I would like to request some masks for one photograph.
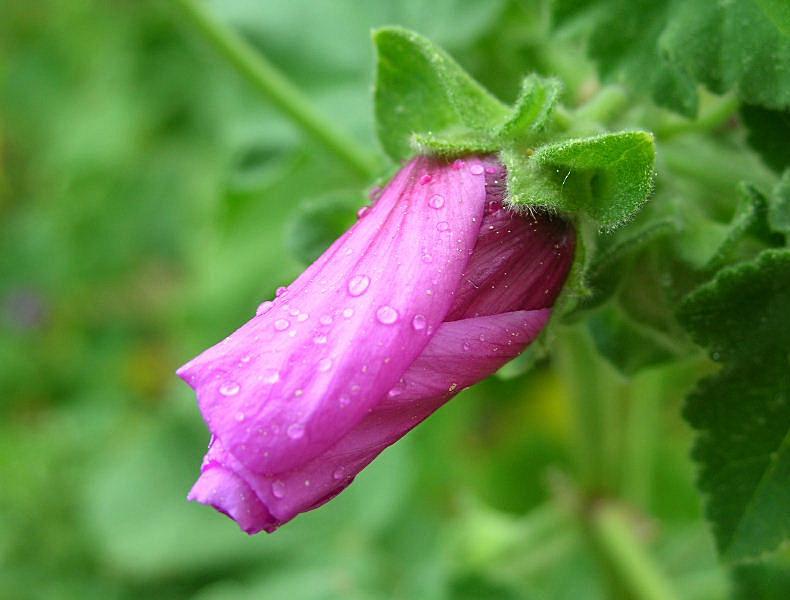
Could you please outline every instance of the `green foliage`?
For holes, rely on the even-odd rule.
[[[695,116],[698,104],[696,85],[701,84],[720,94],[732,89],[747,103],[773,109],[786,109],[790,104],[790,41],[788,37],[787,10],[779,1],[734,0],[726,3],[703,0],[601,0],[594,2],[579,0],[557,0],[554,15],[556,24],[585,30],[589,37],[589,50],[605,80],[625,80],[634,91],[650,94],[656,102],[688,116]]]
[[[700,485],[708,495],[708,513],[713,522],[719,547],[728,558],[735,560],[757,556],[776,547],[790,535],[790,516],[785,509],[790,503],[790,393],[790,312],[790,250],[766,250],[753,261],[722,269],[714,279],[691,294],[681,307],[681,320],[699,343],[708,347],[714,361],[723,363],[721,371],[703,380],[689,398],[685,416],[700,433],[694,456],[701,464]]]

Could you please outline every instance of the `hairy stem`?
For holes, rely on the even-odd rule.
[[[363,179],[371,179],[377,172],[377,162],[352,138],[332,125],[332,121],[319,112],[302,92],[270,62],[234,31],[220,22],[197,0],[173,0],[173,4],[187,21],[250,83],[298,126],[346,164]]]

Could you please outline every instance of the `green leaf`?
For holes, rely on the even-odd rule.
[[[626,81],[634,91],[650,95],[656,102],[686,116],[695,116],[699,102],[695,84],[688,74],[679,69],[659,47],[660,37],[671,16],[670,2],[666,0],[602,0],[591,2],[587,0],[556,0],[553,5],[554,23],[559,26],[574,24],[583,26],[589,33],[588,52],[597,65],[602,79],[607,82]]]
[[[605,228],[614,228],[631,219],[646,200],[652,189],[655,155],[653,136],[643,130],[599,135],[592,137],[569,140],[540,147],[530,157],[510,149],[501,154],[508,171],[509,201],[516,206],[540,206],[563,212],[581,212]]]
[[[775,548],[790,537],[790,440],[790,291],[790,250],[765,250],[753,261],[722,269],[713,280],[688,296],[681,306],[679,318],[698,343],[709,348],[713,360],[724,363],[719,372],[702,380],[688,398],[685,417],[698,432],[694,455],[700,467],[699,484],[708,497],[707,514],[712,522],[718,546],[723,555],[732,560],[754,557]]]
[[[707,0],[600,0],[593,2],[578,0],[557,0],[554,10],[555,23],[560,26],[573,24],[583,27],[589,34],[589,53],[594,60],[604,81],[625,80],[633,90],[646,92],[658,103],[687,116],[695,116],[698,102],[695,85],[702,83],[717,94],[736,89],[739,97],[748,103],[774,109],[790,107],[790,45],[788,41],[787,8],[778,0],[732,0],[724,3]]]
[[[414,133],[462,135],[485,134],[505,120],[509,112],[507,107],[492,96],[466,73],[448,54],[425,38],[413,32],[395,27],[377,29],[373,37],[377,52],[377,68],[375,94],[375,112],[379,138],[386,152],[395,160],[407,159],[412,153],[411,141]]]
[[[636,322],[614,303],[609,303],[590,315],[587,322],[592,338],[599,352],[621,372],[628,375],[634,374],[641,369],[668,361],[678,356],[678,349],[673,346],[667,337],[650,327]]]

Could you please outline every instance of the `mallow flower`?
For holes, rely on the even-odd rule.
[[[177,373],[196,391],[199,407],[212,435],[199,478],[187,498],[210,505],[234,519],[249,535],[264,530],[271,532],[300,513],[314,509],[337,495],[378,455],[459,392],[486,377],[523,351],[542,331],[571,266],[575,237],[572,227],[561,218],[541,212],[519,214],[504,206],[506,170],[492,157],[473,156],[451,162],[419,156],[404,166],[361,214],[359,220],[289,286],[278,290],[275,298],[260,305],[255,316],[228,337],[184,365]]]

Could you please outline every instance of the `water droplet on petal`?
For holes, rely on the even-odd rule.
[[[290,323],[287,319],[279,319],[274,322],[274,328],[278,331],[283,331],[289,327]]]
[[[363,206],[357,211],[357,215],[358,219],[360,219],[364,217],[368,212],[370,210],[368,206]]]
[[[474,175],[479,175],[483,174],[485,170],[483,166],[478,164],[477,164],[470,166],[469,172]]]
[[[368,288],[370,283],[370,278],[365,275],[355,275],[348,283],[348,293],[353,296],[359,296],[363,294]]]
[[[339,399],[339,403],[341,407],[343,407],[347,406],[350,402],[350,398],[346,395],[342,395]]]
[[[428,263],[432,262],[433,258],[431,254],[426,253],[424,254],[423,254],[421,258],[423,262]]]
[[[280,480],[277,480],[273,482],[271,487],[273,496],[279,499],[285,497],[286,493],[286,487],[285,483]]]
[[[438,222],[436,227],[438,231],[448,231],[450,227],[448,222],[444,221]]]
[[[318,366],[318,371],[325,372],[331,369],[333,362],[331,358],[324,358],[319,361]]]
[[[354,310],[350,308],[347,308],[342,311],[342,316],[347,319],[351,318],[354,314]]]
[[[289,314],[292,316],[296,316],[300,314],[300,310],[298,308],[294,308],[289,311]]]
[[[465,164],[466,163],[462,160],[458,159],[451,164],[452,169],[456,170],[460,170]]]
[[[321,336],[317,336],[313,338],[313,342],[318,345],[323,345],[327,343],[327,337],[322,335]]]
[[[271,301],[263,301],[258,307],[256,311],[256,315],[260,315],[264,314],[270,310],[273,306],[274,303]]]
[[[278,297],[285,293],[287,291],[287,287],[283,286],[276,288],[275,296]]]
[[[387,305],[384,305],[379,308],[376,313],[377,320],[381,323],[386,325],[390,325],[396,323],[399,317],[398,312],[393,308]]]
[[[321,324],[325,325],[329,325],[333,322],[333,318],[329,315],[323,315],[319,320]]]
[[[273,384],[280,380],[280,376],[279,371],[273,369],[269,369],[264,371],[261,375],[261,380],[265,383],[269,384]]]
[[[418,314],[414,316],[412,322],[412,326],[415,331],[420,331],[426,328],[427,322],[425,315]]]
[[[432,176],[428,174],[424,174],[419,180],[422,185],[425,185],[429,183],[433,180]]]
[[[334,480],[339,480],[343,478],[344,474],[344,468],[341,466],[334,470],[333,475]]]
[[[297,397],[301,397],[304,393],[305,392],[301,389],[298,389],[294,391],[294,396]]]
[[[235,420],[239,422],[242,422],[245,418],[245,416],[243,412],[240,411],[235,414]]]
[[[445,202],[444,197],[438,194],[437,194],[430,197],[428,201],[429,206],[435,209],[439,209],[443,207]]]
[[[465,351],[469,351],[471,348],[470,344],[468,342],[464,342],[462,346],[462,349]]]
[[[240,390],[240,385],[235,382],[229,382],[222,385],[219,389],[220,394],[224,396],[233,396],[237,394]]]
[[[294,423],[288,427],[286,432],[288,437],[295,440],[304,437],[304,426],[298,423]]]
[[[453,392],[457,389],[458,385],[458,384],[454,382],[449,386],[448,391],[449,392]]]
[[[391,398],[395,398],[399,396],[403,393],[403,389],[399,387],[395,387],[391,389],[390,389],[388,393],[388,397]]]
[[[303,313],[299,314],[296,320],[299,322],[303,322],[309,319],[309,314],[307,313]]]

